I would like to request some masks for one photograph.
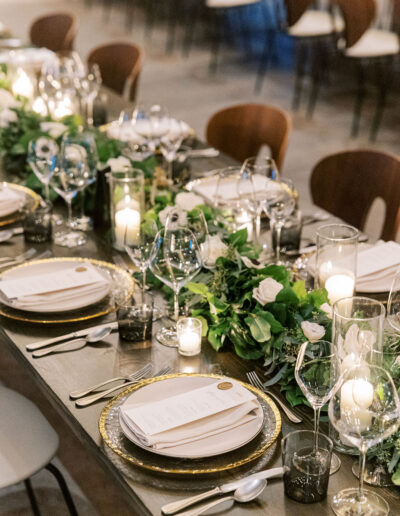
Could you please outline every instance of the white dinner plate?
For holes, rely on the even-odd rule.
[[[70,299],[53,301],[33,308],[22,307],[18,306],[18,300],[9,301],[0,290],[0,302],[7,306],[17,310],[39,313],[54,313],[71,311],[87,307],[100,301],[106,297],[110,290],[111,286],[109,279],[106,275],[106,272],[99,267],[97,267],[98,272],[105,277],[108,281],[101,287],[94,292],[85,294],[85,296]],[[0,280],[4,280],[19,279],[40,274],[59,272],[61,274],[66,267],[71,268],[75,263],[68,260],[63,261],[61,260],[54,261],[44,260],[30,263],[21,267],[16,267],[5,272],[1,275]]]
[[[224,432],[222,436],[218,434],[185,444],[157,450],[142,444],[135,435],[128,427],[124,420],[120,410],[119,419],[121,429],[125,436],[136,445],[143,449],[156,454],[170,457],[190,459],[197,459],[215,456],[232,451],[246,444],[252,440],[261,432],[264,422],[264,414],[261,405],[255,400],[258,406],[256,410],[257,417],[249,422]],[[215,382],[215,378],[192,376],[169,378],[145,385],[132,393],[122,406],[139,403],[147,403],[157,401],[202,387]],[[225,379],[232,382],[231,378]]]
[[[124,123],[121,126],[117,120],[110,123],[107,127],[107,136],[110,138],[118,139],[124,142],[129,142],[135,144],[142,144],[146,141],[144,135],[148,132],[147,128],[148,122],[144,120],[136,122],[136,124]],[[192,131],[190,127],[187,123],[183,122],[181,128],[176,119],[171,119],[170,122],[171,126],[169,131],[173,134],[178,131],[183,131],[185,136],[186,137],[190,135]],[[136,131],[135,128],[135,124],[138,129],[142,128],[142,132]]]
[[[4,203],[0,202],[0,217],[5,217],[14,213],[20,210],[24,206],[25,202],[26,196],[24,191],[13,188],[5,187],[4,190],[8,189],[13,197],[13,199],[8,202]],[[15,201],[14,199],[15,196]]]

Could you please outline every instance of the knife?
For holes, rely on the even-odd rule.
[[[257,479],[266,479],[276,477],[278,478],[283,476],[284,471],[283,467],[264,470],[241,479],[224,484],[211,490],[180,501],[170,503],[163,506],[161,510],[164,515],[171,515],[191,505],[213,496],[233,491],[250,480]]]
[[[33,343],[26,346],[26,351],[33,351],[50,345],[65,340],[87,336],[91,331],[104,327],[111,327],[114,332],[118,327],[118,322],[111,322],[81,330],[64,335],[46,340]]]

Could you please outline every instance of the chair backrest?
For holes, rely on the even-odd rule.
[[[289,27],[295,24],[309,7],[313,2],[315,0],[284,0],[286,11],[287,24]]]
[[[291,120],[287,113],[275,107],[261,104],[243,104],[226,108],[214,114],[208,121],[206,132],[207,141],[213,146],[241,163],[249,157],[257,155],[262,145],[267,145],[271,151],[271,155],[280,169],[282,165],[286,149],[288,137],[291,126]]]
[[[312,172],[310,183],[312,198],[314,203],[361,230],[364,229],[370,207],[375,199],[380,198],[385,202],[386,208],[384,223],[380,237],[386,240],[395,239],[400,223],[400,159],[395,155],[379,151],[365,150],[355,150],[342,152],[325,157],[315,166]]]
[[[371,25],[376,15],[376,0],[334,0],[339,6],[343,16],[345,24],[344,36],[345,38],[347,48],[352,47],[362,36]]]
[[[392,0],[392,25],[391,29],[399,35],[400,35],[400,0]]]
[[[128,82],[128,97],[131,101],[135,100],[139,75],[140,75],[142,64],[142,51],[140,47],[132,43],[110,43],[96,48],[92,50],[88,58],[88,63],[98,63],[101,72],[103,84],[118,93],[122,95],[125,91]]]
[[[73,49],[77,28],[76,20],[74,15],[66,13],[54,13],[37,19],[33,22],[30,28],[30,39],[33,44],[38,47],[45,47],[55,52],[69,51]]]

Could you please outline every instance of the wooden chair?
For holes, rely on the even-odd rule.
[[[138,82],[142,66],[142,49],[138,46],[132,43],[110,43],[96,48],[92,50],[88,58],[88,63],[97,63],[101,72],[103,84],[123,96],[127,92],[127,97],[129,101],[134,101],[136,97]]]
[[[341,50],[345,58],[353,60],[358,65],[358,91],[354,108],[352,131],[353,137],[358,134],[360,118],[366,93],[366,68],[372,65],[376,70],[376,79],[378,90],[378,95],[375,113],[370,134],[370,139],[375,140],[378,131],[392,77],[394,59],[400,52],[399,36],[395,32],[371,27],[376,13],[376,0],[335,0],[341,9],[345,23],[344,38]]]
[[[38,47],[45,47],[55,52],[71,51],[74,46],[74,42],[77,30],[77,23],[74,15],[66,13],[55,13],[35,19],[30,28],[30,39],[32,44]]]
[[[207,141],[213,146],[240,162],[251,156],[256,156],[263,144],[267,145],[271,149],[271,154],[280,170],[285,154],[288,137],[291,127],[291,120],[287,113],[277,108],[262,104],[243,104],[226,108],[214,114],[208,121],[206,132]]]
[[[376,198],[381,198],[385,202],[386,208],[384,223],[380,237],[385,240],[392,240],[396,238],[400,223],[400,160],[397,156],[384,152],[365,150],[355,150],[342,152],[325,157],[314,167],[311,176],[310,185],[313,202],[317,205],[337,216],[361,230],[364,228],[371,205]]]

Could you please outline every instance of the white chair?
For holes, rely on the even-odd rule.
[[[60,471],[50,462],[54,457],[58,448],[59,440],[56,433],[35,405],[26,398],[14,391],[0,385],[0,488],[11,486],[20,482],[24,482],[34,515],[40,515],[38,504],[31,484],[30,477],[44,468],[51,472],[55,477],[59,485],[69,511],[72,516],[77,516],[77,511],[67,485]]]

